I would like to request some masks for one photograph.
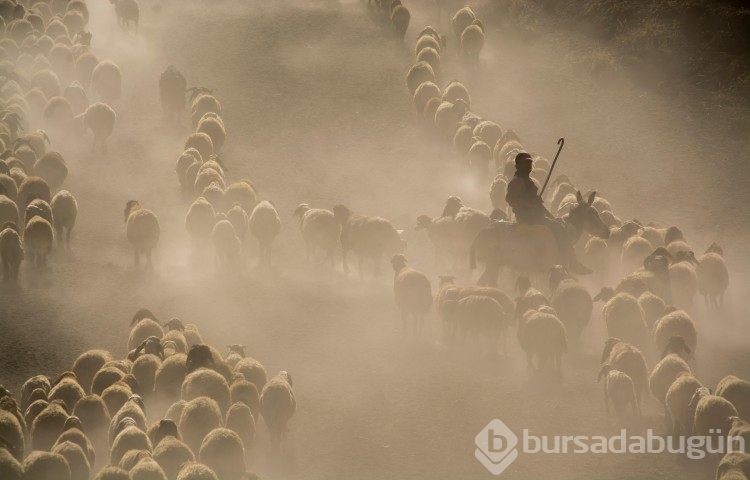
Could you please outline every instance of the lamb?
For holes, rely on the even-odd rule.
[[[304,203],[298,206],[294,211],[294,215],[299,217],[301,232],[306,245],[308,262],[311,256],[319,262],[318,251],[323,251],[332,268],[334,267],[335,257],[335,252],[338,247],[339,239],[341,232],[341,226],[337,223],[332,211],[318,208],[312,209],[308,204]]]
[[[159,90],[162,109],[166,117],[171,121],[178,120],[184,110],[186,101],[185,96],[187,85],[184,75],[173,66],[169,65],[165,71],[161,74],[159,81]]]
[[[185,406],[180,416],[179,423],[179,429],[183,437],[183,441],[190,447],[193,452],[199,451],[202,442],[205,436],[214,429],[222,426],[223,424],[221,412],[218,405],[213,399],[206,397],[198,397],[188,402]]]
[[[478,20],[474,20],[471,25],[470,25],[464,29],[460,37],[460,47],[462,57],[468,62],[475,65],[479,63],[479,56],[485,41],[484,29],[482,23]]]
[[[66,459],[62,455],[45,451],[35,451],[30,453],[23,463],[24,479],[32,480],[42,479],[71,480],[71,471]]]
[[[35,162],[32,169],[35,175],[43,179],[53,189],[59,188],[63,183],[68,173],[67,165],[62,155],[57,152],[48,152]]]
[[[578,336],[589,322],[593,308],[593,302],[590,294],[583,285],[571,277],[561,266],[556,266],[552,271],[549,282],[552,293],[550,300],[550,305],[557,313],[558,318],[562,321],[569,333],[574,336]]]
[[[205,114],[200,120],[197,126],[196,133],[204,133],[208,135],[212,141],[213,151],[217,153],[220,151],[226,140],[226,132],[224,124],[220,117],[216,113],[210,112]]]
[[[412,325],[414,333],[421,333],[424,322],[424,318],[433,303],[430,280],[422,273],[407,267],[407,261],[404,255],[397,254],[392,257],[391,262],[395,272],[394,283],[394,293],[395,303],[401,311],[402,323],[402,331],[407,334],[408,330],[407,322],[410,315],[414,320]]]
[[[0,257],[3,267],[3,282],[17,282],[21,264],[25,257],[25,254],[21,239],[18,233],[15,224],[11,222],[7,222],[3,224],[3,228],[0,232]]]
[[[122,84],[120,68],[111,61],[108,60],[98,63],[91,73],[91,88],[96,98],[101,101],[110,105],[121,97]]]
[[[600,362],[612,365],[613,367],[629,376],[633,382],[636,396],[637,403],[640,410],[641,398],[641,393],[647,391],[648,373],[648,369],[645,358],[638,348],[617,338],[611,337],[606,341]]]
[[[695,413],[693,424],[693,434],[696,435],[710,437],[716,442],[719,437],[726,437],[730,430],[732,425],[731,417],[738,416],[736,409],[729,401],[719,396],[711,394],[709,388],[701,387],[694,394],[690,401],[689,408],[694,409]]]
[[[77,202],[74,196],[66,190],[61,190],[52,198],[51,206],[54,219],[54,223],[59,247],[65,247],[70,248],[70,237],[76,221],[78,210]],[[65,236],[62,235],[65,228]]]
[[[723,397],[732,403],[737,409],[739,417],[746,421],[750,421],[750,382],[739,378],[733,375],[728,375],[718,382],[716,390],[716,395]]]
[[[30,256],[30,261],[38,267],[46,266],[47,256],[51,253],[54,240],[54,233],[52,225],[46,220],[40,217],[33,217],[27,224],[24,231],[24,251]]]
[[[296,399],[292,387],[292,376],[285,371],[281,371],[264,386],[261,393],[261,414],[269,430],[272,444],[277,447],[282,439],[286,438],[287,431],[287,424],[294,414],[296,410]]]
[[[629,406],[632,410],[632,414],[636,419],[640,417],[639,405],[636,397],[633,380],[627,374],[618,370],[611,365],[605,363],[601,368],[599,372],[598,379],[600,382],[604,377],[604,396],[607,415],[610,415],[610,400],[620,421],[625,418],[625,411]]]
[[[138,28],[139,18],[139,7],[136,0],[110,0],[110,3],[114,5],[119,25],[126,31],[129,31],[132,23],[137,33]]]
[[[690,357],[697,347],[697,332],[693,320],[687,312],[680,310],[676,310],[666,314],[655,322],[653,330],[653,336],[656,348],[658,352],[662,352],[668,345],[673,337],[681,337],[684,341],[687,348],[687,353]]]
[[[615,293],[611,288],[605,287],[593,299],[606,302],[602,311],[602,316],[607,326],[608,336],[617,338],[634,345],[644,352],[648,347],[648,332],[643,312],[636,298],[627,293]]]
[[[672,426],[672,430],[675,435],[688,435],[691,433],[695,411],[690,406],[690,402],[695,392],[704,386],[696,378],[685,372],[681,372],[674,381],[667,391],[665,399],[665,405],[668,413],[667,418]]]
[[[419,86],[426,82],[433,84],[436,80],[436,76],[434,71],[429,63],[425,61],[418,61],[408,71],[406,78],[406,85],[413,97],[414,96]]]
[[[706,308],[723,308],[724,295],[728,287],[729,281],[729,275],[727,265],[723,257],[723,250],[714,242],[698,260],[698,264],[696,269],[698,284],[698,290],[704,297]]]
[[[160,234],[160,228],[158,220],[155,214],[151,211],[142,207],[138,201],[134,200],[128,201],[124,212],[125,222],[127,226],[127,237],[134,250],[134,266],[138,269],[140,261],[140,255],[145,254],[148,268],[152,268],[151,257],[152,250],[157,246]]]
[[[257,204],[253,210],[248,223],[250,233],[257,239],[260,247],[259,256],[259,264],[266,263],[270,263],[271,250],[272,242],[281,230],[281,222],[278,214],[273,204],[267,201],[262,201]]]
[[[114,130],[116,119],[116,113],[107,103],[97,102],[87,107],[84,112],[76,116],[73,120],[77,123],[79,136],[85,134],[88,130],[92,130],[93,136],[92,153],[107,153],[106,139],[111,135]]]
[[[348,274],[347,253],[351,250],[358,256],[360,280],[364,277],[363,263],[366,258],[372,259],[374,263],[374,275],[378,276],[380,269],[380,259],[382,255],[401,253],[405,250],[405,242],[401,239],[400,234],[389,221],[381,217],[369,217],[354,213],[346,206],[340,204],[333,207],[334,218],[341,226],[340,242],[342,249],[342,259],[344,270]]]
[[[684,360],[676,354],[670,354],[663,357],[661,361],[654,366],[649,377],[649,387],[653,395],[663,404],[665,403],[666,395],[669,389],[678,376],[682,373],[688,374],[692,374],[690,368]]]
[[[398,4],[393,3],[391,6],[390,20],[401,40],[403,41],[410,21],[410,12],[399,0]]]
[[[562,365],[562,355],[567,353],[567,338],[565,326],[557,317],[552,309],[542,307],[539,311],[535,310],[528,310],[519,321],[517,333],[518,342],[526,354],[528,368],[541,370],[549,364],[559,376]],[[534,365],[534,356],[538,357],[538,366]]]

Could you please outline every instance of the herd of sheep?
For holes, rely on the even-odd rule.
[[[703,294],[708,312],[721,308],[730,277],[721,246],[713,244],[697,259],[680,228],[618,218],[609,202],[594,192],[583,195],[564,174],[553,179],[544,198],[550,212],[562,217],[582,216],[579,249],[600,287],[597,293],[558,265],[495,262],[496,227],[512,219],[504,198],[516,154],[526,150],[515,132],[474,113],[468,88],[458,80],[443,81],[444,63],[458,59],[469,72],[477,68],[485,39],[485,26],[469,5],[454,12],[450,36],[426,26],[415,40],[415,62],[405,77],[418,117],[436,141],[447,144],[478,185],[489,185],[490,214],[464,204],[460,197],[448,197],[440,216],[418,215],[415,227],[426,232],[434,247],[436,268],[458,274],[484,263],[479,285],[459,285],[453,275],[441,275],[436,290],[426,274],[408,265],[402,233],[387,218],[359,213],[340,203],[330,210],[301,203],[294,211],[310,262],[336,268],[339,255],[343,271],[348,274],[350,252],[357,258],[359,277],[378,275],[385,256],[394,270],[393,293],[406,332],[421,338],[432,310],[442,326],[442,344],[451,348],[467,341],[481,341],[489,352],[507,354],[512,330],[531,370],[560,377],[565,357],[589,326],[595,302],[603,301],[602,318],[606,327],[599,376],[608,413],[612,407],[619,423],[640,422],[642,397],[651,393],[663,406],[670,433],[742,436],[750,449],[750,382],[729,374],[711,391],[691,371],[699,347],[693,298]],[[243,345],[230,345],[226,356],[202,339],[197,327],[174,318],[162,325],[147,308],[134,315],[124,360],[102,349],[85,352],[56,380],[41,374],[27,380],[18,396],[0,387],[0,479],[117,480],[121,479],[236,480],[254,478],[245,465],[255,442],[256,423],[262,419],[269,431],[271,455],[281,447],[296,404],[291,375],[284,371],[269,380],[262,364],[246,355]],[[29,270],[43,266],[54,247],[69,248],[78,210],[75,197],[63,188],[68,171],[63,155],[49,149],[55,140],[92,131],[94,154],[103,154],[118,117],[110,105],[121,96],[121,71],[112,61],[101,61],[90,51],[89,12],[84,0],[0,0],[0,74],[2,78],[0,120],[0,248],[4,282],[18,283],[21,264],[26,259]],[[190,202],[183,223],[195,252],[212,251],[218,270],[238,268],[254,249],[260,266],[271,264],[272,245],[281,231],[281,218],[273,202],[263,199],[250,179],[231,178],[220,156],[228,137],[219,99],[208,88],[188,87],[185,75],[170,65],[157,81],[165,118],[178,123],[188,110],[191,129],[175,167],[178,183]],[[156,213],[134,199],[125,201],[126,236],[133,249],[136,269],[144,256],[149,269],[162,232]],[[400,0],[368,0],[368,6],[383,12],[401,40],[405,39],[412,15]],[[750,453],[731,453],[721,461],[716,478],[750,478]],[[135,0],[109,0],[122,29],[138,28],[139,10]],[[534,153],[531,178],[541,185],[550,171],[550,161]],[[513,277],[514,295],[497,288],[499,278]]]

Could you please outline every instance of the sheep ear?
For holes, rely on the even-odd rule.
[[[583,204],[584,202],[583,196],[582,195],[580,191],[577,191],[576,193],[576,197],[578,204]]]
[[[594,191],[589,195],[587,202],[587,203],[590,207],[592,205],[597,193],[598,192]]]

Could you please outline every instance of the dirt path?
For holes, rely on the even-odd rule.
[[[530,377],[512,332],[510,356],[489,358],[468,348],[452,351],[439,346],[437,321],[427,341],[404,338],[398,331],[388,268],[379,280],[360,282],[308,267],[292,212],[299,202],[326,207],[341,202],[362,213],[385,215],[407,233],[410,263],[436,277],[430,243],[412,227],[417,213],[438,214],[447,195],[458,193],[480,208],[488,208],[485,191],[468,186],[448,149],[418,127],[403,79],[412,53],[392,40],[389,29],[359,1],[224,2],[167,2],[159,15],[145,10],[139,37],[129,37],[116,30],[108,2],[91,2],[94,42],[101,58],[112,58],[123,68],[124,91],[108,159],[92,159],[83,144],[61,146],[72,167],[67,186],[77,195],[81,209],[72,255],[57,255],[48,273],[26,274],[28,287],[19,293],[1,292],[0,309],[2,383],[16,389],[25,378],[42,370],[55,376],[83,350],[96,346],[124,355],[130,315],[145,305],[165,319],[174,316],[198,325],[207,340],[219,346],[240,341],[273,374],[282,368],[293,373],[299,408],[291,426],[288,462],[273,466],[264,453],[266,431],[261,425],[254,467],[265,478],[461,479],[490,477],[474,457],[474,436],[493,418],[502,418],[514,431],[526,428],[541,435],[613,435],[603,410],[600,387],[594,383],[603,328],[597,310],[579,351],[568,356],[563,384]],[[599,188],[624,216],[682,224],[701,249],[717,236],[735,261],[748,253],[747,231],[733,226],[733,207],[746,197],[727,169],[736,168],[743,147],[726,142],[694,119],[681,118],[680,108],[632,90],[611,91],[597,88],[557,68],[566,63],[566,43],[549,39],[528,47],[506,43],[503,32],[490,30],[481,72],[474,77],[452,65],[445,72],[463,79],[471,88],[477,112],[516,130],[529,146],[552,149],[557,136],[566,135],[565,170],[585,187]],[[187,204],[179,192],[173,167],[188,129],[163,126],[158,101],[157,76],[170,63],[184,72],[190,84],[215,88],[230,137],[223,155],[232,179],[252,178],[264,198],[274,200],[284,223],[271,271],[247,266],[240,275],[216,274],[211,262],[193,259],[183,225]],[[648,478],[696,479],[710,476],[711,465],[682,465],[669,455],[522,455],[502,478]],[[134,272],[121,218],[124,203],[134,197],[159,215],[163,233],[153,273]],[[715,349],[725,329],[746,329],[731,322],[743,311],[735,307],[724,329],[703,324],[698,372],[711,385],[728,371],[750,377],[746,335]],[[650,398],[645,405],[646,423],[661,430],[661,407]],[[409,39],[425,24],[429,13],[416,7]]]

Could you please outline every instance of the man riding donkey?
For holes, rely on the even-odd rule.
[[[516,173],[508,184],[505,198],[516,218],[516,224],[498,222],[478,235],[471,250],[472,269],[478,256],[486,263],[486,269],[478,281],[480,285],[496,286],[500,267],[504,266],[535,265],[540,268],[541,258],[526,258],[536,255],[534,247],[528,243],[529,235],[543,236],[544,232],[526,230],[522,225],[543,226],[552,234],[557,250],[556,263],[561,264],[570,272],[581,275],[590,274],[590,270],[577,259],[574,244],[584,232],[604,238],[609,237],[609,231],[591,206],[595,196],[595,191],[585,201],[579,191],[577,195],[578,203],[565,218],[559,219],[550,213],[545,207],[536,185],[530,177],[532,169],[532,156],[522,151],[515,156]]]

